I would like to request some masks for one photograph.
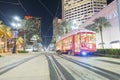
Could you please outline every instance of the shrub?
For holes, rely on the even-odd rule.
[[[38,50],[34,50],[33,52],[38,52]]]
[[[97,49],[97,54],[99,55],[112,57],[120,57],[120,49]]]
[[[18,53],[28,53],[28,51],[25,51],[19,50]]]

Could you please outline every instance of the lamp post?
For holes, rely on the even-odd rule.
[[[12,53],[16,53],[16,40],[18,36],[18,30],[17,30],[20,25],[19,23],[20,19],[20,18],[16,16],[15,18],[14,16],[14,21],[15,19],[14,23],[12,23],[13,28],[14,26],[13,34],[14,44]]]

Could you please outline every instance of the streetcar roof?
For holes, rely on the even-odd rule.
[[[78,29],[74,30],[65,34],[66,35],[61,36],[57,41],[58,43],[58,41],[70,36],[78,33],[86,32],[90,32],[94,33],[96,32],[85,29]]]

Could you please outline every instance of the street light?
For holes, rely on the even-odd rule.
[[[11,53],[16,53],[16,39],[18,36],[18,30],[16,30],[20,27],[20,23],[18,22],[20,22],[20,18],[16,16],[14,18],[14,23],[10,24],[12,25],[14,29],[13,34],[14,41],[13,52]]]
[[[17,21],[20,21],[20,18],[17,16],[16,16],[13,18]]]

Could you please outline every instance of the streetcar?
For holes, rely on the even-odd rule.
[[[96,37],[95,32],[89,30],[83,29],[78,29],[76,30],[75,30],[64,35],[56,41],[56,52],[61,53],[65,53],[73,55],[87,55],[91,54],[96,51]]]

